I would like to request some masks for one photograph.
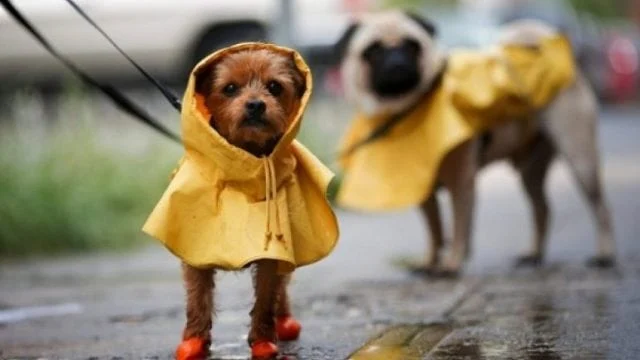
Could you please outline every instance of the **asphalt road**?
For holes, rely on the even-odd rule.
[[[372,336],[392,324],[435,321],[458,310],[462,299],[471,298],[479,283],[491,279],[493,285],[479,293],[500,293],[499,289],[516,287],[524,278],[502,278],[512,274],[512,260],[528,247],[531,230],[529,209],[514,173],[505,164],[497,164],[485,170],[479,182],[479,197],[472,246],[473,254],[462,279],[454,281],[416,281],[394,264],[397,258],[422,256],[427,232],[416,210],[374,215],[363,215],[340,212],[341,240],[334,253],[324,261],[296,272],[292,293],[295,310],[304,322],[305,330],[300,341],[283,348],[290,359],[343,359]],[[0,358],[169,358],[179,339],[183,318],[183,297],[177,261],[163,249],[150,242],[149,247],[135,253],[111,254],[0,264]],[[604,110],[600,134],[603,156],[606,191],[613,214],[619,256],[623,262],[636,262],[640,254],[640,221],[640,112],[633,109]],[[541,287],[566,273],[582,273],[584,260],[595,252],[595,238],[592,220],[577,189],[561,161],[553,166],[548,184],[552,201],[552,227],[546,267],[535,276]],[[215,355],[222,359],[246,359],[245,333],[252,299],[248,274],[222,274],[218,288],[218,316],[214,331]],[[26,307],[60,305],[57,315],[20,320],[20,310]],[[607,337],[602,346],[620,345],[618,355],[593,358],[624,358],[633,342],[615,342]],[[449,359],[475,358],[463,354],[470,349],[453,347],[436,358]],[[597,275],[585,275],[581,287],[608,289]],[[621,298],[638,300],[640,290],[626,289]],[[473,301],[462,306],[461,319],[476,305]],[[640,336],[640,329],[630,327],[632,336]],[[636,267],[630,271],[640,274]],[[581,304],[579,295],[575,304]]]

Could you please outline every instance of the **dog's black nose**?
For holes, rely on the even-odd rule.
[[[407,68],[411,66],[411,58],[404,52],[400,49],[393,49],[388,51],[384,59],[383,66],[385,72],[397,73],[401,73],[406,72]]]
[[[266,104],[261,100],[257,100],[253,99],[255,100],[250,100],[246,102],[245,106],[247,114],[251,116],[257,116],[261,115],[265,112],[266,106]]]

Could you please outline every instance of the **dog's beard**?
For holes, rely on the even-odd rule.
[[[252,154],[257,157],[266,156],[271,154],[275,148],[281,137],[282,136],[274,136],[263,143],[259,143],[251,141],[243,143],[241,147],[246,151]]]
[[[283,134],[274,134],[264,141],[261,142],[248,139],[246,141],[242,141],[238,139],[232,138],[227,138],[227,141],[258,157],[270,155],[272,153]],[[216,124],[213,117],[210,117],[209,125],[217,132],[220,133],[220,130]],[[259,128],[270,126],[269,124],[259,125]],[[248,126],[246,125],[240,124],[240,126]]]

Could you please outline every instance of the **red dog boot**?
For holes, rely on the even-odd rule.
[[[268,340],[258,340],[251,344],[252,359],[272,359],[276,357],[278,353],[278,349],[277,345]]]
[[[207,358],[208,354],[208,341],[204,339],[200,338],[193,337],[182,341],[178,347],[176,351],[176,360],[203,360]]]
[[[295,340],[298,338],[301,331],[301,324],[291,316],[287,315],[288,316],[276,317],[276,332],[279,340],[284,341],[290,341]]]

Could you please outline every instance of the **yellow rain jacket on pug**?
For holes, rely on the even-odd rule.
[[[333,174],[301,144],[294,139],[299,130],[302,115],[310,96],[312,84],[310,71],[301,56],[295,51],[269,44],[245,43],[221,50],[202,60],[192,71],[184,97],[181,117],[185,154],[169,186],[143,227],[143,231],[159,240],[173,253],[183,261],[195,267],[216,267],[230,270],[241,269],[253,261],[261,259],[280,260],[280,272],[290,272],[296,267],[313,263],[328,255],[336,245],[338,234],[336,217],[326,199],[326,190]],[[201,94],[197,94],[195,89],[196,77],[199,70],[229,54],[243,50],[266,48],[293,57],[296,65],[306,79],[306,91],[303,95],[300,108],[293,114],[290,126],[269,157],[259,158],[237,147],[231,145],[209,125],[209,117]]]
[[[342,143],[343,155],[340,160],[344,171],[344,177],[337,198],[339,205],[349,208],[363,210],[388,210],[417,205],[427,199],[433,190],[440,164],[444,157],[457,146],[506,119],[527,119],[551,101],[558,92],[572,84],[575,78],[574,63],[570,45],[564,37],[556,36],[544,40],[540,46],[535,48],[515,46],[501,47],[492,52],[468,51],[457,51],[449,55],[447,66],[439,84],[427,95],[426,99],[401,119],[382,136],[364,145],[353,147],[387,121],[389,117],[373,118],[357,116]]]

